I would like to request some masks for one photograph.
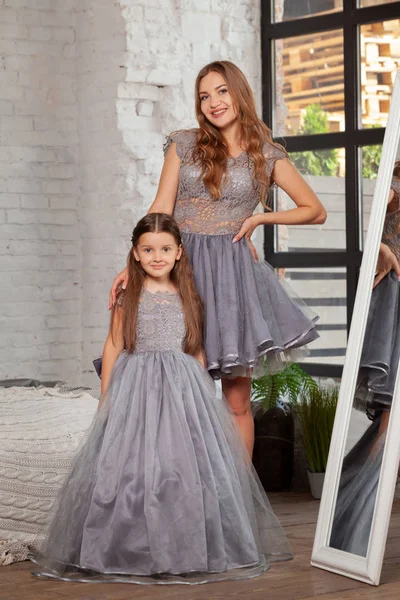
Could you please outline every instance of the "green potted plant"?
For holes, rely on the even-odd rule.
[[[317,386],[316,382],[296,363],[290,364],[282,371],[274,374],[269,373],[266,360],[265,367],[265,374],[252,380],[252,403],[255,426],[255,443],[253,457],[253,464],[266,491],[278,491],[290,488],[293,474],[294,440],[294,422],[292,408],[301,393],[306,393]]]
[[[301,435],[305,450],[308,464],[308,477],[312,495],[318,500],[321,496],[333,427],[339,392],[339,385],[329,386],[322,384],[317,384],[300,394],[292,404],[292,407],[299,419],[301,431]]]

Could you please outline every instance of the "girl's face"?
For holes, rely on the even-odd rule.
[[[168,277],[175,265],[176,260],[180,259],[182,252],[182,246],[178,246],[174,238],[170,233],[162,232],[154,233],[148,232],[140,236],[138,244],[133,250],[135,259],[139,261],[144,270],[148,276],[154,279],[161,279]]]
[[[237,111],[225,80],[218,72],[210,71],[200,82],[199,91],[200,105],[203,115],[216,127],[223,129],[231,125],[237,118]]]

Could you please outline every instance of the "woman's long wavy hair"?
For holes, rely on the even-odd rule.
[[[400,179],[400,160],[396,160],[393,172],[393,177]]]
[[[202,68],[197,77],[195,84],[196,114],[199,125],[199,130],[197,142],[193,157],[201,166],[201,176],[213,200],[219,200],[222,195],[222,187],[226,173],[229,150],[223,138],[219,129],[211,124],[201,111],[201,102],[199,94],[201,80],[211,72],[219,73],[225,81],[237,112],[241,130],[240,144],[246,152],[254,166],[254,181],[258,184],[261,202],[267,208],[266,197],[270,182],[267,173],[266,159],[263,152],[263,144],[267,142],[284,150],[281,146],[273,142],[271,131],[262,120],[258,118],[253,93],[245,76],[237,66],[228,61],[215,61]]]
[[[178,247],[182,245],[182,241],[180,231],[175,221],[170,215],[162,213],[150,213],[141,219],[133,230],[132,239],[132,247],[127,257],[128,273],[128,282],[125,290],[119,294],[111,316],[111,330],[112,332],[117,310],[122,309],[121,319],[122,317],[125,348],[130,354],[135,350],[136,342],[136,333],[138,309],[140,298],[146,277],[146,273],[140,263],[135,259],[134,250],[138,245],[141,236],[146,233],[168,233],[172,235]],[[201,300],[196,289],[191,267],[185,250],[182,246],[182,254],[170,273],[170,277],[181,298],[186,328],[186,333],[183,345],[183,351],[188,354],[195,355],[201,351],[203,335],[203,308]]]

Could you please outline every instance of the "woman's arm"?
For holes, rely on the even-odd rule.
[[[104,346],[102,358],[101,389],[101,398],[99,404],[99,408],[103,401],[108,388],[113,367],[119,355],[124,348],[122,307],[118,306],[115,309],[113,322],[109,332]]]
[[[156,196],[148,212],[151,213],[157,212],[166,213],[172,215],[173,213],[179,184],[180,164],[180,159],[176,151],[176,142],[173,142],[167,152],[164,163]]]
[[[172,215],[174,210],[179,181],[180,163],[180,159],[176,151],[176,142],[173,142],[170,147],[165,157],[164,163],[156,196],[152,204],[149,209],[148,213],[157,212],[166,213]],[[114,278],[111,290],[109,296],[109,310],[114,306],[116,299],[117,286],[122,283],[122,289],[125,289],[128,279],[128,270],[126,268]]]
[[[297,206],[296,208],[277,212],[269,212],[253,215],[244,222],[239,232],[233,240],[235,242],[239,240],[245,235],[249,240],[256,226],[269,224],[280,225],[317,224],[323,224],[326,219],[326,212],[323,206],[313,191],[288,158],[276,160],[272,175],[272,179],[280,188],[284,190]]]
[[[381,242],[380,245],[379,252],[375,274],[373,288],[375,288],[389,272],[393,269],[400,280],[400,266],[397,259],[395,255],[391,250],[385,243]]]
[[[326,219],[326,212],[323,206],[311,188],[291,162],[289,159],[284,159],[276,161],[272,174],[272,179],[293,201],[296,204],[297,208],[292,209],[279,212],[265,213],[265,216],[270,217],[264,222],[269,223],[286,225],[305,224],[313,223],[316,224],[323,224]]]
[[[390,189],[388,197],[387,208],[387,212],[395,212],[397,211],[399,207],[395,197],[395,193],[393,189]]]

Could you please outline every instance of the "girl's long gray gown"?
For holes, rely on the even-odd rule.
[[[91,581],[123,581],[137,583],[200,583],[222,579],[238,579],[256,576],[268,568],[270,561],[291,558],[290,546],[253,469],[226,402],[216,396],[214,381],[196,359],[182,351],[185,328],[180,297],[176,294],[143,292],[139,303],[136,351],[132,354],[123,351],[115,363],[108,393],[78,454],[75,463],[59,497],[46,542],[31,558],[39,565],[36,574],[68,580]]]

